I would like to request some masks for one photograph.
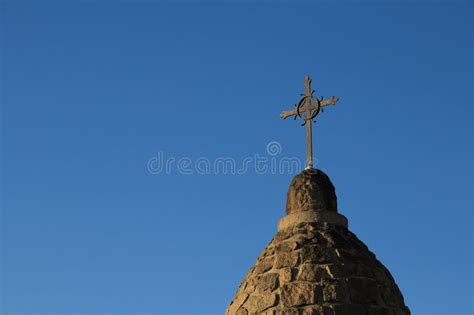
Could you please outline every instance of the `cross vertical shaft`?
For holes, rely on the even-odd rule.
[[[307,153],[307,164],[306,168],[310,169],[313,168],[313,157],[312,134],[312,120],[308,120],[306,123],[306,131]],[[307,117],[311,117],[311,110],[310,108],[312,95],[311,88],[311,79],[309,75],[305,78],[305,98]]]

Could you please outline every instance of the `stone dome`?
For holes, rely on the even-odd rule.
[[[411,314],[405,305],[403,297],[391,274],[376,257],[347,227],[347,221],[345,217],[337,213],[337,205],[334,187],[325,173],[319,170],[305,170],[294,178],[288,192],[287,215],[280,220],[277,233],[257,259],[255,265],[251,267],[226,311],[226,315],[265,314],[274,314],[369,315],[399,315]]]

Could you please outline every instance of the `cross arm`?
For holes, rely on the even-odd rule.
[[[333,105],[338,101],[338,97],[333,97],[328,99],[320,101],[320,107],[328,106],[329,105]],[[292,109],[294,110],[285,111],[280,114],[281,119],[285,119],[292,116],[297,115],[297,111],[296,109]],[[317,105],[316,104],[312,104],[309,108],[305,108],[305,110],[310,109],[310,110],[315,109],[317,109]]]

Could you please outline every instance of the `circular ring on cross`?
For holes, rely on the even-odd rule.
[[[309,98],[310,100],[313,99],[313,96],[304,96],[299,102],[296,109],[297,115],[297,116],[301,118],[302,120],[307,121],[314,119],[319,113],[321,109],[320,103],[320,99],[314,98],[316,102],[313,104],[310,103],[306,106],[317,105],[316,109],[310,110],[310,115],[307,115],[305,108],[305,104],[307,99]]]

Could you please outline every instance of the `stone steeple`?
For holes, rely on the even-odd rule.
[[[405,315],[410,313],[404,302],[403,296],[390,273],[367,247],[348,228],[347,218],[337,212],[337,201],[334,187],[327,175],[320,170],[308,169],[294,177],[287,194],[286,215],[278,222],[278,231],[270,243],[259,256],[255,264],[247,273],[226,312],[227,315],[264,314],[280,314],[363,315],[367,314],[382,315]]]

